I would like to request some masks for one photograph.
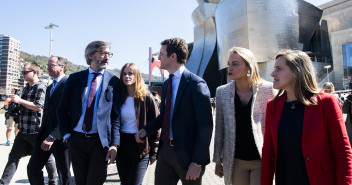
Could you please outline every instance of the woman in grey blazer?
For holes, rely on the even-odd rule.
[[[229,50],[228,69],[228,77],[231,82],[218,88],[216,92],[216,119],[215,140],[213,161],[216,163],[215,174],[221,177],[224,176],[225,184],[246,185],[260,184],[261,152],[263,144],[263,139],[265,115],[267,101],[273,98],[276,92],[272,87],[272,83],[264,80],[260,78],[258,71],[257,61],[253,53],[247,49],[239,47],[235,47]]]

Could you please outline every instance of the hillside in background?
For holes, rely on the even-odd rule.
[[[35,62],[39,64],[41,69],[41,72],[47,74],[47,70],[46,68],[47,62],[49,59],[48,57],[44,56],[34,55],[26,53],[21,51],[20,56],[23,60],[23,62]],[[75,72],[81,71],[82,70],[87,69],[87,66],[79,65],[74,64],[66,59],[65,59],[67,62],[67,69],[66,74],[69,75]],[[116,69],[108,69],[108,71],[117,76],[120,77],[120,69],[114,68]],[[148,74],[146,74],[142,73],[142,77],[145,81],[149,81],[148,76]],[[161,81],[161,77],[159,76],[153,76],[153,80],[156,81]]]

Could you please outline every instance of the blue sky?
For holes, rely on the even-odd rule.
[[[120,1],[122,0],[108,0],[104,1],[88,0],[62,0],[58,1],[50,0],[36,0],[32,1],[24,0],[13,0],[9,1],[1,1],[1,8],[0,34],[10,35],[21,42],[21,50],[31,54],[49,56],[50,31],[43,28],[51,23],[53,23],[60,26],[53,31],[53,47],[52,54],[61,56],[76,64],[82,65],[86,65],[84,57],[84,50],[88,43],[94,40],[106,40],[112,43],[111,50],[115,55],[110,59],[109,68],[121,68],[125,63],[130,62],[137,63],[143,72],[148,72],[148,67],[147,60],[149,47],[153,47],[153,52],[157,52],[160,48],[160,42],[166,38],[175,37],[180,37],[184,39],[188,42],[193,42],[193,24],[191,16],[192,12],[198,5],[197,0],[150,0],[146,1],[136,0]],[[311,4],[320,5],[330,0],[308,0]]]

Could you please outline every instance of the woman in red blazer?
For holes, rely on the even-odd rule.
[[[273,71],[271,75],[274,79],[273,86],[275,89],[279,89],[279,93],[273,100],[269,101],[267,107],[263,149],[262,154],[261,185],[272,185],[274,173],[275,175],[276,185],[343,185],[352,184],[352,155],[351,148],[344,123],[341,108],[336,98],[329,94],[321,93],[317,85],[313,65],[308,55],[301,51],[283,50],[278,53]]]

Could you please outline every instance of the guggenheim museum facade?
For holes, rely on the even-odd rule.
[[[275,54],[281,49],[296,49],[306,51],[312,59],[317,75],[318,81],[322,83],[328,80],[335,84],[336,89],[341,89],[348,88],[351,80],[352,70],[352,0],[334,0],[317,7],[303,0],[197,0],[198,6],[193,12],[192,17],[194,25],[194,41],[190,48],[191,54],[186,66],[191,71],[204,78],[207,82],[213,97],[217,86],[224,84],[228,81],[226,72],[228,51],[231,47],[238,46],[250,49],[256,56],[259,62],[260,74],[265,80],[272,81],[270,74],[273,70]]]

